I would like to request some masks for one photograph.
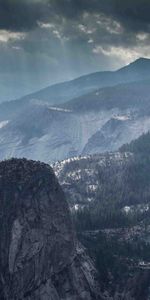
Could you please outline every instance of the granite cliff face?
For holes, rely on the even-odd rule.
[[[62,191],[57,181],[51,168],[47,165],[37,162],[32,161],[12,159],[0,163],[0,235],[1,239],[0,244],[0,300],[18,300],[25,299],[30,300],[34,299],[41,300],[83,300],[102,299],[99,292],[97,281],[97,274],[91,261],[80,244],[77,242],[69,214],[69,210]]]

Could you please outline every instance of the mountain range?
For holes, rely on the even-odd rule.
[[[0,159],[14,157],[25,157],[31,159],[41,160],[45,162],[52,162],[80,155],[88,154],[101,153],[105,151],[115,151],[122,145],[128,142],[146,132],[150,129],[149,111],[150,105],[150,60],[142,58],[115,72],[100,72],[81,77],[72,81],[59,84],[52,86],[33,94],[20,99],[0,104]]]
[[[19,100],[25,100],[36,99],[54,105],[60,104],[82,95],[87,94],[99,88],[116,85],[121,83],[125,83],[144,80],[150,78],[149,69],[150,71],[150,60],[145,58],[140,58],[132,63],[116,71],[112,71],[98,72],[87,75],[82,76],[76,79],[66,82],[56,84],[36,92],[23,97]]]
[[[0,221],[1,244],[0,249],[0,299],[51,299],[55,300],[64,299],[71,299],[144,300],[150,299],[150,264],[149,260],[150,246],[150,71],[150,60],[142,58],[115,72],[103,72],[88,75],[72,81],[53,86],[23,98],[6,103],[0,104],[0,160],[13,157],[24,157],[50,163],[53,169],[48,165],[31,160],[14,158],[0,162],[0,204],[1,208]]]

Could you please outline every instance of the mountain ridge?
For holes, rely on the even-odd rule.
[[[120,83],[125,81],[123,79],[119,78],[120,74],[127,71],[131,68],[138,67],[139,65],[139,71],[141,71],[141,67],[144,62],[144,66],[148,64],[150,64],[150,59],[146,58],[139,58],[131,63],[119,69],[112,71],[99,71],[81,76],[74,79],[58,83],[51,85],[33,93],[29,94],[17,99],[17,101],[30,99],[37,99],[50,102],[50,95],[56,99],[58,101],[57,104],[68,101],[68,97],[75,98],[73,97],[79,96],[83,94],[87,94],[90,89],[96,90],[97,89],[106,86],[112,86]],[[68,96],[64,93],[64,89],[68,89],[66,88],[71,88],[70,93]],[[78,95],[76,95],[76,91],[74,89],[78,88],[78,87],[82,90],[83,88],[83,91],[77,91]],[[116,73],[118,77],[115,79],[118,81],[114,81],[114,77]],[[125,82],[129,82],[131,79],[127,78],[126,77]],[[107,78],[102,78],[103,75],[107,77],[108,75],[108,80],[107,82]],[[92,87],[87,87],[86,85],[87,81],[90,86]],[[51,103],[52,104],[56,104],[56,102],[53,102],[53,98]],[[93,87],[91,82],[94,78],[93,85]],[[110,75],[113,75],[113,77],[109,78]],[[85,92],[83,87],[85,84]],[[136,79],[131,80],[136,82]],[[10,102],[9,100],[5,103]],[[102,79],[102,82],[99,81]],[[57,98],[60,97],[60,100]],[[112,79],[112,83],[111,85],[111,81]],[[141,80],[141,78],[138,79]]]
[[[123,76],[118,73],[119,82],[124,77],[124,81],[132,79],[133,82],[122,82],[114,86],[102,87],[89,93],[67,101],[67,97],[75,97],[72,93],[72,85],[66,98],[66,95],[68,91],[65,85],[62,95],[67,103],[56,105],[51,104],[51,97],[49,102],[36,99],[17,100],[7,103],[3,103],[0,107],[0,159],[9,158],[13,156],[41,160],[46,162],[60,160],[64,159],[68,157],[80,155],[86,150],[86,154],[115,150],[125,143],[129,142],[150,129],[150,121],[149,117],[150,103],[150,64],[148,59],[148,70],[143,65],[143,60],[147,65],[147,60],[140,59],[126,67],[126,71],[116,71],[123,72]],[[92,84],[98,85],[103,84],[99,79],[94,83],[90,82],[90,76],[87,81],[84,78],[85,86],[88,90]],[[77,88],[78,92],[82,94],[84,87],[81,83]],[[136,78],[135,71],[138,65],[139,71]],[[62,92],[60,88],[57,95]],[[145,81],[143,79],[143,72],[144,72]],[[135,81],[137,78],[142,80]],[[54,88],[53,95],[56,92]],[[130,72],[133,67],[134,71]]]
[[[70,84],[74,83],[78,83],[78,81],[82,81],[81,82],[85,80],[86,81],[92,78],[92,77],[96,77],[100,75],[109,75],[111,74],[123,72],[126,69],[128,69],[135,66],[139,66],[141,67],[143,63],[144,65],[149,63],[150,65],[150,59],[142,57],[140,57],[140,58],[123,67],[120,68],[113,71],[99,71],[82,75],[71,80],[69,80],[62,82],[51,85],[50,86],[40,90],[41,91],[34,92],[36,93],[29,94],[26,96],[21,98],[25,99],[31,95],[31,97],[35,95],[36,98],[37,93],[42,93],[42,91],[46,91],[48,89],[53,89],[58,88],[64,85],[66,85],[67,86],[70,82]]]
[[[80,99],[80,97],[64,105],[56,107],[34,103],[30,104],[18,113],[16,117],[12,120],[6,119],[1,123],[0,134],[0,159],[9,158],[13,156],[20,157],[25,157],[29,159],[33,159],[42,160],[46,162],[66,159],[68,157],[81,155],[86,147],[86,154],[115,150],[125,143],[129,142],[150,129],[149,108],[150,110],[150,81],[137,83],[122,84],[114,87],[104,88]],[[93,140],[91,149],[91,137]],[[99,135],[94,135],[99,132]],[[98,137],[103,137],[102,140]]]

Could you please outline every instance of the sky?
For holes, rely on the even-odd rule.
[[[54,83],[72,79],[91,72],[117,69],[140,57],[150,57],[150,0],[0,0],[0,102],[15,99],[21,96],[40,89]]]

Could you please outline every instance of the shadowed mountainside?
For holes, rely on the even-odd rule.
[[[92,262],[76,239],[69,213],[68,206],[63,193],[50,167],[39,162],[13,159],[8,161],[4,161],[0,163],[0,232],[1,239],[0,248],[0,300],[9,300],[36,299],[43,300],[48,299],[55,300],[64,299],[69,300],[90,299],[101,299],[98,286],[97,275]]]

